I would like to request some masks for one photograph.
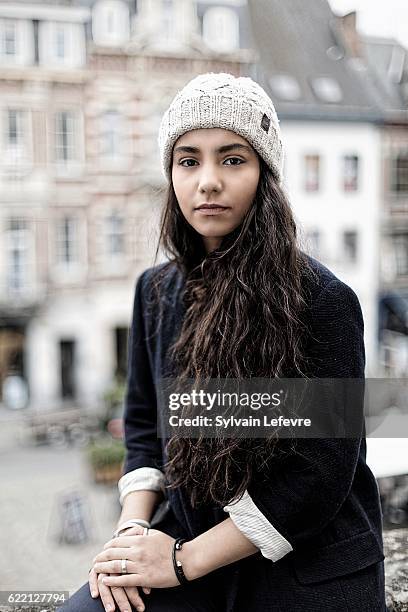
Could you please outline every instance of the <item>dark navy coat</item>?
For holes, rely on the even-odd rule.
[[[268,520],[292,544],[293,550],[277,562],[264,558],[260,552],[218,570],[226,585],[226,612],[241,609],[257,611],[278,610],[378,612],[385,611],[382,518],[377,483],[366,462],[366,438],[297,439],[297,453],[276,461],[268,476],[268,485],[255,477],[247,489],[254,502]],[[158,320],[157,310],[145,307],[152,297],[151,280],[154,273],[166,263],[143,271],[136,284],[128,357],[128,383],[125,408],[125,433],[127,452],[124,474],[142,466],[162,469],[167,458],[164,451],[165,441],[157,438],[156,387],[158,379],[171,373],[171,366],[165,353],[179,331],[185,310],[180,298],[184,277],[173,263],[166,273],[163,316]],[[309,258],[318,278],[310,285],[310,299],[307,316],[313,339],[309,344],[307,353],[313,365],[313,376],[321,378],[364,378],[365,356],[363,333],[364,327],[360,304],[354,291],[317,260]],[[193,510],[185,492],[181,488],[167,491],[169,511],[155,527],[175,536],[180,535],[191,539],[228,517],[221,507],[211,506]]]

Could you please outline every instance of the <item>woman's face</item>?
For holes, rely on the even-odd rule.
[[[252,203],[256,193],[260,171],[258,154],[246,140],[234,132],[221,128],[209,128],[192,130],[182,135],[176,142],[173,148],[172,175],[173,186],[181,210],[186,220],[203,238],[206,251],[209,252],[219,247],[223,237],[240,225]],[[210,210],[199,210],[198,207],[205,203],[222,205],[224,209]]]

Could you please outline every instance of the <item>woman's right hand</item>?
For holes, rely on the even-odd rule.
[[[130,587],[126,588],[118,587],[111,588],[103,584],[102,579],[107,575],[101,573],[97,574],[93,568],[89,571],[89,584],[92,598],[100,596],[106,612],[114,612],[116,602],[121,612],[131,612],[130,602],[135,607],[138,612],[144,612],[145,606],[141,598],[137,587]],[[123,533],[127,535],[143,535],[144,528],[138,525],[125,530]],[[151,591],[151,587],[143,587],[143,592],[148,595]]]

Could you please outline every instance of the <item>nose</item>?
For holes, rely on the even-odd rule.
[[[199,191],[202,193],[209,193],[213,191],[220,191],[222,188],[222,183],[220,175],[218,172],[215,164],[202,164],[199,174],[198,185]]]

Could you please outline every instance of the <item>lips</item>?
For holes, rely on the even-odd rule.
[[[211,203],[213,204],[207,203],[205,203],[197,207],[197,210],[203,210],[220,209],[224,209],[229,208],[220,204]]]

